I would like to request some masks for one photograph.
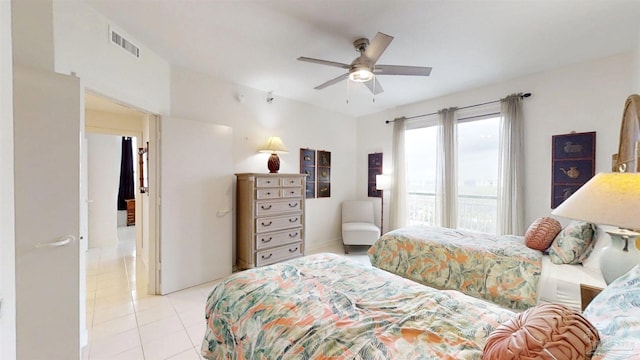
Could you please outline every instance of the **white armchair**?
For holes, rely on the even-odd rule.
[[[380,236],[380,229],[375,225],[374,216],[374,209],[373,202],[365,200],[350,200],[342,202],[342,236],[345,253],[348,253],[348,245],[372,245]]]

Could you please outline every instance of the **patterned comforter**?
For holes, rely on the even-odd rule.
[[[426,285],[440,289],[458,290],[466,294],[479,298],[488,300],[505,307],[515,309],[525,309],[536,305],[537,297],[537,285],[540,277],[542,252],[525,247],[523,237],[508,235],[500,236],[446,228],[415,226],[392,231],[382,236],[369,250],[369,256],[372,264],[379,268]]]
[[[512,317],[514,313],[487,302],[453,291],[439,291],[336,255],[320,254],[232,274],[214,288],[207,301],[206,309],[207,327],[201,353],[206,359],[368,359],[481,359],[483,346],[489,333],[501,323]]]

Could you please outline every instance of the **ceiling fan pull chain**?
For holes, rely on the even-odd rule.
[[[346,103],[349,104],[350,90],[350,81],[347,81],[347,96]]]
[[[373,83],[372,101],[374,104],[375,102],[376,87],[376,83],[377,83],[375,74],[374,74],[372,79]]]

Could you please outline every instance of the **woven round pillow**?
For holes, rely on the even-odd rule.
[[[525,234],[524,238],[526,246],[530,248],[543,251],[549,248],[557,234],[563,229],[559,221],[550,217],[541,217],[534,221],[529,227]]]
[[[542,304],[524,311],[495,329],[490,335],[484,347],[483,360],[539,359],[543,360],[574,359],[590,359],[599,342],[599,336],[595,327],[578,312],[558,304]]]

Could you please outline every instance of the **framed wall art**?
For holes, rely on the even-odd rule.
[[[300,174],[307,174],[306,181],[305,198],[316,198],[316,151],[312,149],[306,149],[300,148]]]
[[[383,153],[372,153],[368,155],[368,179],[367,183],[368,189],[368,197],[382,197],[382,191],[376,189],[376,176],[382,174],[382,167]]]
[[[317,150],[317,176],[318,190],[317,197],[320,198],[330,197],[331,191],[331,152],[322,150]]]
[[[552,136],[552,189],[551,208],[554,209],[558,206],[585,183],[595,175],[595,158],[596,132],[584,132],[582,133],[574,133]]]

